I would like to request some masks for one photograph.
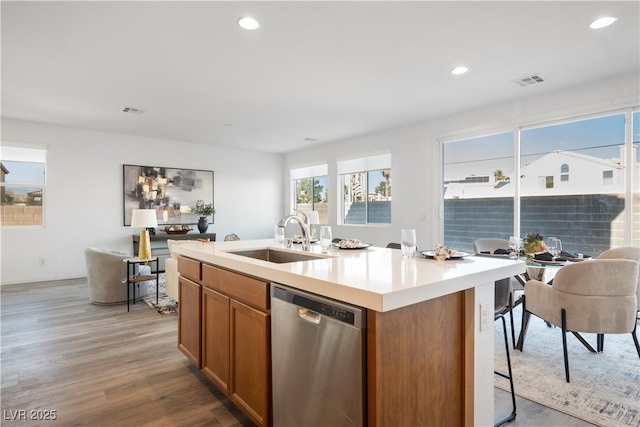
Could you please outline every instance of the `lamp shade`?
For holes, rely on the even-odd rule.
[[[142,228],[149,228],[158,226],[156,214],[156,211],[152,209],[134,209],[132,213],[131,227]]]
[[[319,215],[317,211],[309,211],[311,212],[307,212],[307,213],[309,220],[309,224],[319,224]]]

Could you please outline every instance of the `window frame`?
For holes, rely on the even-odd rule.
[[[375,172],[380,172],[384,170],[389,170],[389,188],[392,188],[392,176],[391,153],[383,154],[339,161],[337,163],[337,179],[339,191],[339,206],[338,219],[337,223],[340,225],[374,227],[387,226],[391,226],[392,222],[392,192],[388,197],[389,207],[389,222],[369,222],[370,205],[373,201],[369,200],[370,173]],[[346,210],[345,190],[350,184],[345,181],[347,176],[351,176],[356,174],[364,174],[364,182],[363,186],[366,190],[364,196],[365,213],[364,214],[364,222],[353,223],[346,221],[347,214]]]
[[[290,206],[292,211],[298,210],[297,189],[298,181],[308,179],[312,179],[312,193],[311,200],[312,210],[315,210],[315,202],[313,193],[315,186],[315,180],[319,178],[326,178],[326,184],[324,189],[326,196],[326,221],[322,221],[320,217],[320,224],[325,225],[330,223],[329,184],[328,164],[318,164],[318,165],[296,168],[291,168],[289,171]]]
[[[440,152],[439,156],[441,168],[439,179],[441,187],[444,182],[444,144],[467,139],[479,138],[505,132],[514,132],[516,136],[514,155],[514,169],[518,171],[515,189],[514,202],[514,226],[513,235],[518,236],[520,232],[520,200],[522,193],[520,186],[520,137],[521,133],[526,130],[618,115],[625,115],[624,145],[625,149],[625,190],[624,197],[625,207],[623,224],[624,228],[623,239],[625,245],[634,245],[640,235],[640,229],[634,228],[633,219],[640,215],[634,207],[634,197],[640,197],[640,192],[637,183],[640,179],[634,175],[634,169],[636,158],[640,158],[640,148],[634,138],[633,132],[640,136],[640,126],[633,127],[634,123],[639,123],[640,105],[629,105],[621,108],[594,112],[582,115],[567,115],[561,118],[545,121],[515,123],[498,128],[488,128],[483,130],[466,133],[452,134],[447,137],[437,138]],[[440,241],[444,241],[444,198],[442,194],[436,192],[440,199],[436,206],[439,206],[440,220],[434,230]],[[570,172],[565,182],[562,172],[558,188],[561,183],[570,181]]]
[[[0,162],[2,162],[2,178],[0,181],[0,209],[2,209],[0,224],[0,228],[40,228],[45,226],[45,214],[47,195],[47,152],[46,148],[36,147],[26,147],[8,144],[3,140],[3,145],[0,149]],[[42,169],[42,178],[41,182],[31,182],[7,183],[4,178],[5,163],[25,163],[41,165]],[[36,187],[41,193],[39,205],[20,204],[18,205],[5,205],[3,202],[5,191],[8,187],[28,189]],[[9,206],[24,206],[26,211],[19,213],[22,215],[33,215],[34,220],[30,221],[25,218],[22,222],[33,222],[20,224],[14,223],[6,224],[5,208]],[[6,173],[10,174],[11,170]]]

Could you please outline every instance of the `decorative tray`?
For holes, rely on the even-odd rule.
[[[183,226],[187,228],[178,228],[170,229],[169,227],[165,227],[162,231],[166,232],[168,234],[186,234],[190,231],[193,230],[187,226]]]

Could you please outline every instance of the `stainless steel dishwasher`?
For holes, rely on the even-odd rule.
[[[365,336],[366,310],[278,284],[271,283],[273,415],[274,427],[363,426],[366,420],[365,389]]]

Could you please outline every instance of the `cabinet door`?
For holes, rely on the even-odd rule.
[[[202,370],[205,375],[219,387],[221,391],[228,395],[229,391],[230,361],[229,310],[230,299],[226,296],[206,287],[203,287],[202,312],[203,317],[202,322]]]
[[[201,286],[183,277],[179,277],[179,295],[180,307],[178,313],[178,347],[191,361],[197,367],[201,369]]]
[[[271,370],[270,349],[270,316],[232,299],[230,303],[231,313],[231,368],[230,397],[258,426],[268,426],[271,422],[270,410],[271,406],[270,374]]]

